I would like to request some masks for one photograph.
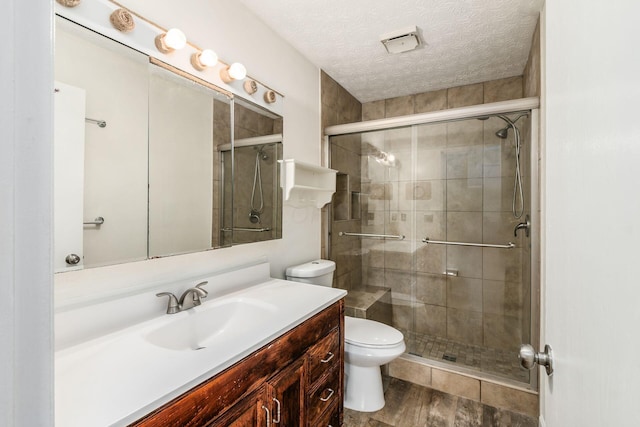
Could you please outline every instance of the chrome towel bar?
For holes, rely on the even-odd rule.
[[[223,228],[222,231],[225,232],[237,231],[258,232],[267,232],[272,230],[269,228],[248,228],[238,227],[234,227],[232,228]]]
[[[398,235],[376,234],[359,233],[343,232],[339,232],[338,235],[341,236],[354,236],[359,237],[376,238],[391,239],[404,240],[406,236],[402,235]]]
[[[492,248],[510,249],[514,248],[515,244],[509,241],[506,245],[494,244],[484,244],[476,243],[458,242],[442,241],[432,240],[427,237],[421,241],[424,243],[431,244],[453,245],[456,246],[485,247]]]
[[[105,221],[103,217],[99,216],[94,219],[94,221],[83,222],[83,225],[94,225],[98,226],[102,225]]]

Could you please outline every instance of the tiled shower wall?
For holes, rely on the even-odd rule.
[[[522,283],[523,270],[519,267],[523,249],[506,250],[418,245],[411,249],[411,242],[380,241],[336,236],[339,231],[396,234],[446,240],[494,243],[513,241],[512,233],[517,220],[510,219],[513,157],[512,142],[500,140],[493,134],[505,124],[499,119],[494,118],[484,122],[476,120],[446,124],[420,126],[417,131],[415,182],[409,173],[412,153],[410,128],[387,131],[382,135],[369,134],[332,138],[332,167],[348,177],[348,185],[361,191],[361,207],[360,220],[332,218],[332,258],[337,261],[336,287],[353,290],[362,289],[363,285],[390,287],[394,295],[393,324],[403,329],[496,348],[506,348],[520,342],[523,333],[528,333],[528,317],[521,310],[524,294]],[[362,105],[362,120],[385,118],[519,98],[523,97],[523,77],[510,78],[402,97],[371,102]],[[398,169],[385,174],[365,153],[369,144],[394,153],[398,159]],[[448,277],[443,274],[448,269],[457,271],[458,277]],[[336,85],[328,76],[324,75],[323,84]],[[360,145],[362,155],[360,164],[355,160]],[[325,125],[335,124],[330,118],[322,117]],[[331,103],[323,98],[323,112]]]

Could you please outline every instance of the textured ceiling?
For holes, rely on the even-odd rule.
[[[521,75],[526,64],[534,30],[544,0],[289,0],[240,0],[252,11],[311,61],[330,75],[359,100],[365,102],[502,78]],[[418,50],[400,54],[388,54],[379,40],[381,34],[417,25],[423,43]]]

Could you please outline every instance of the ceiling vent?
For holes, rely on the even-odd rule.
[[[380,36],[380,40],[385,47],[388,53],[396,54],[410,51],[416,49],[421,43],[418,34],[418,30],[416,26],[413,26],[386,33]]]

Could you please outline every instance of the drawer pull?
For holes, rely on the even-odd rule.
[[[266,413],[266,427],[270,427],[271,425],[271,418],[269,409],[263,405],[262,404],[262,408]]]
[[[324,398],[320,397],[320,400],[323,402],[327,402],[334,394],[335,393],[333,389],[329,388],[324,391],[327,391],[328,389],[329,393],[328,396]]]
[[[276,415],[277,413],[277,421],[274,417],[273,422],[275,424],[276,424],[280,423],[281,417],[281,404],[279,400],[277,398],[273,398],[273,401],[276,402],[277,406]]]
[[[328,352],[327,357],[326,359],[323,359],[322,358],[321,363],[327,363],[333,359],[334,358],[334,354],[332,352]]]

